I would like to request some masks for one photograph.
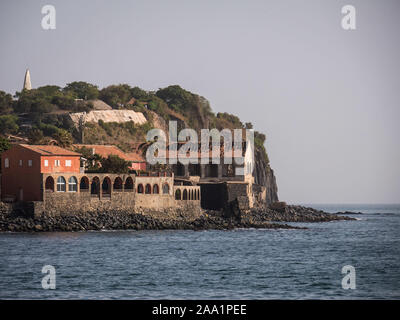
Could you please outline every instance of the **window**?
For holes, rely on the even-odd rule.
[[[56,167],[60,166],[60,160],[55,160],[55,165]]]
[[[7,158],[5,158],[4,168],[5,166],[5,168],[9,168],[9,159]]]
[[[47,167],[48,167],[48,160],[44,160],[44,166]]]
[[[60,192],[65,192],[66,190],[66,182],[64,177],[60,176],[59,178],[58,176],[57,183],[57,191]]]
[[[73,176],[69,178],[68,183],[68,191],[71,192],[77,192],[77,181],[76,177]]]
[[[22,166],[23,165],[23,161],[21,160],[19,160],[19,166]]]
[[[71,167],[71,160],[65,160],[65,166],[67,167]]]
[[[151,185],[150,184],[146,184],[145,189],[145,194],[151,194]]]
[[[32,160],[28,160],[28,166],[31,167],[32,167]]]
[[[169,194],[169,186],[167,183],[163,185],[163,194]]]

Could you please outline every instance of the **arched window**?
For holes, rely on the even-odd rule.
[[[163,186],[163,194],[169,194],[169,186],[166,182]]]
[[[144,189],[142,184],[139,184],[137,188],[137,193],[143,194],[144,193]]]
[[[113,187],[114,191],[122,191],[122,185],[123,187],[122,179],[120,177],[116,177],[114,181]]]
[[[65,192],[66,190],[66,181],[64,177],[63,176],[59,176],[61,177],[58,177],[57,182],[57,192]]]
[[[128,177],[125,182],[124,190],[125,189],[127,191],[132,191],[133,189],[133,181],[131,177]]]
[[[105,195],[105,194],[107,195],[111,194],[111,181],[109,177],[105,177],[103,180],[102,185],[102,194]]]
[[[153,194],[159,194],[159,188],[158,184],[154,184],[153,187]]]
[[[75,176],[73,176],[68,179],[68,191],[71,192],[77,192],[77,180]]]
[[[200,200],[200,190],[197,190],[197,200]]]
[[[87,192],[89,189],[89,179],[85,176],[81,178],[80,183],[80,191],[83,192]]]
[[[175,193],[175,199],[177,200],[181,200],[181,190],[179,189],[177,189]]]
[[[50,176],[46,178],[45,185],[45,190],[48,191],[54,192],[54,179]]]
[[[94,195],[98,195],[100,192],[100,181],[98,177],[94,177],[91,184],[91,194]]]
[[[145,191],[146,194],[151,194],[151,185],[150,184],[146,184]]]
[[[186,188],[183,192],[183,200],[188,200],[188,194]]]

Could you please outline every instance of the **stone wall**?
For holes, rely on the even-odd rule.
[[[67,193],[48,192],[41,208],[38,204],[35,209],[35,215],[39,215],[43,213],[54,216],[55,215],[73,215],[79,213],[83,213],[101,211],[119,210],[122,211],[130,211],[134,212],[134,208],[135,196],[134,192],[114,192],[108,197],[103,197],[101,198],[97,195],[92,195],[88,192],[72,193]]]
[[[238,203],[240,209],[248,209],[253,206],[252,190],[251,189],[252,185],[251,185],[247,183],[227,183],[227,192],[228,196],[227,200],[228,204],[237,199]]]
[[[9,203],[1,202],[0,200],[0,214],[3,215],[7,215],[12,213],[13,209],[13,204]]]

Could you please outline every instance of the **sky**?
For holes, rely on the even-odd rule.
[[[21,89],[26,68],[30,69],[33,88],[49,84],[62,86],[73,81],[86,81],[104,87],[111,84],[126,83],[149,91],[175,84],[207,98],[215,112],[226,112],[238,115],[243,122],[252,122],[255,129],[267,134],[266,148],[277,179],[279,199],[291,203],[400,203],[400,80],[400,1],[358,0],[275,0],[271,1],[239,0],[155,0],[73,1],[1,0],[0,5],[0,89],[13,94]],[[343,6],[349,4],[356,8],[356,30],[343,30],[341,23]],[[56,10],[56,30],[42,29],[42,6],[52,4]]]

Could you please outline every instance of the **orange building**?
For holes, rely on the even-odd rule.
[[[43,183],[42,174],[49,173],[80,173],[80,154],[56,146],[17,144],[1,154],[1,165],[2,169],[1,178],[1,196],[2,200],[39,201],[43,200]],[[65,188],[65,181],[57,184],[57,188]]]

